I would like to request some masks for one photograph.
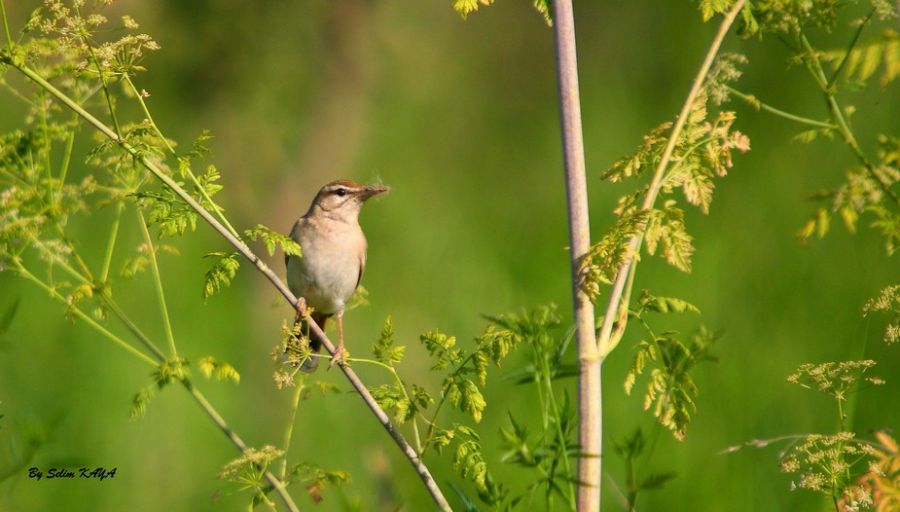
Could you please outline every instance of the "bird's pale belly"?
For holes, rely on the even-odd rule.
[[[354,292],[359,278],[359,261],[355,255],[337,253],[324,257],[308,251],[302,258],[293,257],[289,259],[287,268],[288,284],[292,292],[299,297],[304,297],[309,305],[317,311],[326,314],[333,314],[343,309],[346,302]],[[343,259],[349,260],[345,262],[334,261]]]

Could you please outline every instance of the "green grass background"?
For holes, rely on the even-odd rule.
[[[164,48],[144,61],[150,70],[138,80],[163,131],[185,145],[204,128],[212,129],[214,160],[224,173],[221,199],[235,226],[267,225],[286,232],[322,184],[333,179],[382,180],[394,188],[389,196],[365,207],[361,220],[370,242],[366,284],[372,304],[346,315],[348,346],[353,355],[367,355],[386,315],[392,314],[399,341],[410,346],[402,373],[411,381],[435,386],[416,336],[436,327],[469,344],[485,325],[480,316],[555,301],[569,322],[570,304],[566,217],[551,31],[525,0],[503,0],[462,22],[446,1],[271,2],[166,0],[118,2],[108,15],[132,14]],[[861,393],[854,424],[859,433],[900,425],[897,351],[880,343],[881,320],[861,317],[864,300],[898,279],[896,261],[886,257],[880,238],[864,226],[855,237],[839,226],[815,247],[801,246],[793,236],[814,208],[807,195],[840,182],[844,169],[856,162],[839,141],[803,145],[790,140],[800,127],[733,102],[738,128],[750,136],[753,148],[719,184],[709,217],[691,209],[686,220],[697,245],[693,274],[682,274],[655,258],[644,258],[635,287],[684,298],[701,307],[704,323],[725,333],[715,351],[721,361],[698,368],[699,410],[683,443],[662,432],[647,471],[676,471],[675,481],[642,497],[640,510],[824,510],[825,501],[790,487],[777,465],[778,447],[720,455],[721,449],[748,439],[835,429],[835,408],[829,399],[784,382],[800,363],[872,357],[888,385]],[[0,484],[0,511],[82,510],[181,511],[241,509],[247,498],[217,479],[216,472],[237,453],[183,392],[173,387],[159,394],[140,421],[128,421],[131,395],[150,381],[147,369],[82,325],[65,321],[62,307],[14,276],[0,272],[0,308],[21,299],[21,307],[0,348],[0,454],[21,452],[23,434],[54,424],[31,464],[43,468],[67,464],[118,467],[115,479],[102,481],[32,481],[22,472]],[[613,202],[623,189],[599,180],[602,170],[637,146],[646,131],[676,114],[716,27],[701,22],[695,3],[681,0],[577,1],[576,16],[592,231],[596,240],[611,223]],[[201,255],[227,247],[205,226],[175,242],[182,256],[163,258],[161,265],[180,351],[194,361],[210,353],[233,363],[242,374],[241,384],[199,382],[226,419],[251,445],[280,444],[290,396],[273,388],[270,354],[289,311],[264,280],[245,265],[232,287],[203,304],[200,293],[207,262]],[[316,510],[344,510],[356,500],[367,510],[431,510],[430,502],[410,467],[355,394],[304,401],[295,428],[294,456],[353,473],[353,483],[340,492],[328,491]],[[739,87],[789,111],[823,119],[825,103],[802,68],[788,66],[785,50],[775,39],[743,41],[730,36],[725,50],[746,53],[751,63]],[[640,424],[651,433],[655,425],[637,397],[624,396],[622,382],[638,333],[633,329],[604,367],[604,510],[622,510],[612,484],[623,485],[622,465],[610,447]],[[499,430],[509,408],[536,430],[539,422],[531,389],[505,383],[501,377],[524,363],[515,355],[488,383],[486,416],[480,426],[492,473],[518,490],[531,475],[500,463]],[[873,153],[876,133],[900,133],[897,84],[844,95],[858,108],[853,124],[864,148]],[[164,339],[148,275],[117,288],[116,296],[155,339]],[[109,209],[72,221],[79,245],[95,265],[101,261]],[[21,108],[9,94],[0,94],[0,129],[9,130],[21,124]],[[441,486],[459,482],[446,458],[428,457]],[[847,18],[833,34],[815,33],[813,39],[834,48],[850,40]],[[31,5],[7,1],[14,25],[21,26]],[[120,247],[131,249],[140,243],[132,214]],[[386,382],[386,374],[359,366],[365,382]],[[315,376],[350,389],[338,372],[321,371]],[[76,149],[83,155],[93,140],[84,128]],[[292,491],[304,510],[314,507],[299,487]],[[670,324],[688,330],[699,320],[685,317]],[[279,256],[270,263],[282,272]]]

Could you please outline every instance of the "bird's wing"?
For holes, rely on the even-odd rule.
[[[360,257],[360,262],[357,281],[356,284],[356,288],[358,288],[360,284],[365,268],[366,264],[366,253],[367,252],[363,251]]]
[[[297,228],[300,221],[299,219],[298,219],[293,226],[289,234],[289,235],[294,241],[299,243],[295,235],[295,232]],[[287,268],[290,257],[290,255],[286,254],[285,255],[285,267]]]

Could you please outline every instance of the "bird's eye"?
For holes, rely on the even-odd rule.
[[[335,191],[335,192],[338,196],[342,197],[347,195],[348,191],[344,188],[340,188]]]

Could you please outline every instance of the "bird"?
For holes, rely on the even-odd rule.
[[[298,320],[306,315],[307,308],[313,308],[309,316],[324,330],[326,321],[332,317],[336,318],[339,342],[333,355],[329,367],[337,363],[344,367],[346,363],[346,353],[343,330],[343,315],[346,304],[360,284],[366,265],[367,241],[358,221],[360,210],[369,198],[389,192],[389,187],[380,184],[366,185],[350,180],[342,179],[328,183],[319,190],[306,213],[295,222],[290,232],[290,237],[301,246],[301,256],[286,255],[285,260],[288,287],[297,298],[297,316]],[[318,365],[318,358],[312,357],[302,364],[301,368],[308,372],[314,371]],[[322,341],[315,336],[310,339],[310,349],[315,353],[321,349]]]

